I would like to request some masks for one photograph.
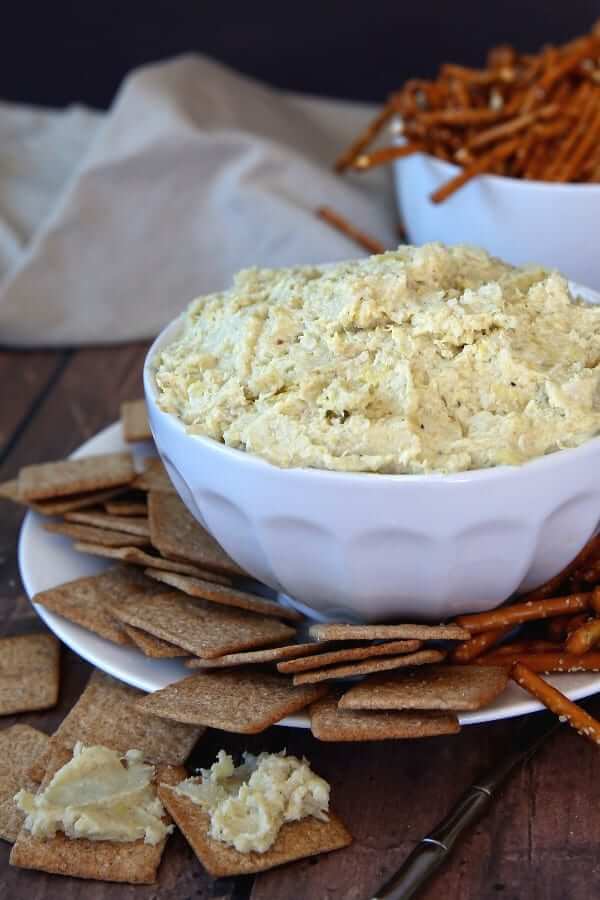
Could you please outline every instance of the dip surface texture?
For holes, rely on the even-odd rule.
[[[276,754],[262,753],[257,757],[245,752],[243,765],[236,767],[231,756],[220,750],[216,762],[209,770],[201,770],[203,777],[186,779],[175,788],[176,792],[200,805],[210,818],[209,837],[233,846],[239,853],[264,852],[272,846],[282,825],[286,822],[297,821],[311,815],[327,822],[329,803],[329,784],[312,771],[307,761],[283,753]]]
[[[241,271],[228,291],[199,298],[188,308],[181,336],[154,359],[159,405],[180,418],[191,431],[260,456],[278,466],[389,473],[447,473],[523,462],[559,449],[577,446],[600,432],[600,309],[573,298],[562,275],[537,268],[515,268],[474,247],[429,244],[328,267]]]
[[[127,842],[143,839],[145,843],[155,845],[165,838],[174,826],[166,826],[162,820],[164,810],[152,781],[154,774],[154,767],[143,763],[143,753],[132,749],[123,757],[117,752],[101,746],[84,747],[79,742],[74,749],[73,758],[58,770],[42,792],[35,795],[21,789],[15,798],[18,807],[26,813],[24,827],[36,837],[44,839],[54,837],[58,830],[73,839],[104,840]]]

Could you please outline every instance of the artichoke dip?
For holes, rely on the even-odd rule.
[[[156,356],[155,369],[159,406],[177,415],[192,433],[203,434],[284,467],[301,466],[335,470],[392,473],[446,473],[522,462],[564,448],[575,447],[600,432],[600,310],[572,297],[562,275],[539,268],[516,268],[472,247],[431,244],[420,247],[408,246],[370,258],[321,268],[251,269],[238,273],[230,290],[196,299],[188,309],[180,337]]]
[[[143,763],[143,753],[130,749],[123,758],[118,752],[101,746],[85,747],[78,742],[74,747],[73,758],[57,771],[45,788],[36,795],[21,789],[15,797],[17,807],[26,813],[24,827],[36,837],[44,839],[55,837],[57,830],[69,837],[126,842],[142,839],[153,846],[162,841],[173,828],[162,821],[164,810],[152,782],[155,772],[154,767]]]
[[[239,852],[265,852],[275,841],[284,822],[297,821],[311,815],[327,822],[330,788],[327,782],[312,771],[307,761],[286,755],[285,751],[278,754],[261,753],[258,757],[244,752],[244,762],[236,768],[231,756],[221,749],[211,769],[201,771],[201,778],[189,778],[178,785],[174,791],[200,805],[210,818],[209,837],[231,845]]]

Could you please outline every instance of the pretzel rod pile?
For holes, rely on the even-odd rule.
[[[600,672],[600,535],[592,538],[572,562],[558,575],[536,590],[520,597],[514,602],[488,612],[456,617],[456,623],[471,633],[471,638],[457,646],[450,655],[451,661],[459,665],[472,664],[479,666],[505,666],[518,684],[567,721],[583,735],[600,744],[600,724],[536,674],[539,673]],[[520,626],[517,636],[510,640],[511,633]]]
[[[559,47],[545,47],[537,54],[519,54],[509,45],[490,50],[485,68],[480,70],[444,63],[434,81],[412,79],[394,94],[369,126],[337,160],[335,168],[340,173],[350,169],[363,171],[419,151],[461,166],[462,170],[433,193],[430,200],[439,204],[478,174],[486,173],[551,182],[600,182],[600,22],[590,33]],[[398,120],[401,142],[367,152],[375,140],[394,118]]]

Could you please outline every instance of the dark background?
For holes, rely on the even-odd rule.
[[[410,0],[347,0],[343,2],[263,2],[216,0],[84,0],[67,2],[6,0],[0,42],[0,98],[58,107],[76,101],[97,107],[107,107],[124,75],[135,66],[190,51],[200,51],[281,88],[331,96],[378,101],[409,76],[432,76],[441,60],[477,65],[483,61],[486,47],[508,41],[523,50],[534,50],[546,42],[560,43],[587,30],[600,15],[600,0]]]

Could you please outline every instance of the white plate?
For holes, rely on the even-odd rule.
[[[76,625],[38,605],[33,604],[36,611],[52,631],[69,647],[92,664],[125,682],[145,691],[154,691],[190,674],[181,661],[149,659],[136,650],[116,645]],[[19,540],[19,563],[22,580],[30,598],[41,591],[76,578],[97,573],[110,567],[110,561],[79,553],[73,550],[71,541],[66,537],[43,530],[44,517],[30,511],[25,517]],[[497,720],[537,711],[543,707],[512,682],[505,692],[491,705],[482,710],[460,715],[461,724],[472,724]],[[110,426],[86,442],[74,453],[74,457],[132,449],[137,459],[156,453],[151,443],[130,446],[123,441],[120,423]],[[593,673],[553,675],[547,679],[574,701],[600,691],[600,675]],[[278,725],[309,727],[308,716],[301,714],[285,718]]]

